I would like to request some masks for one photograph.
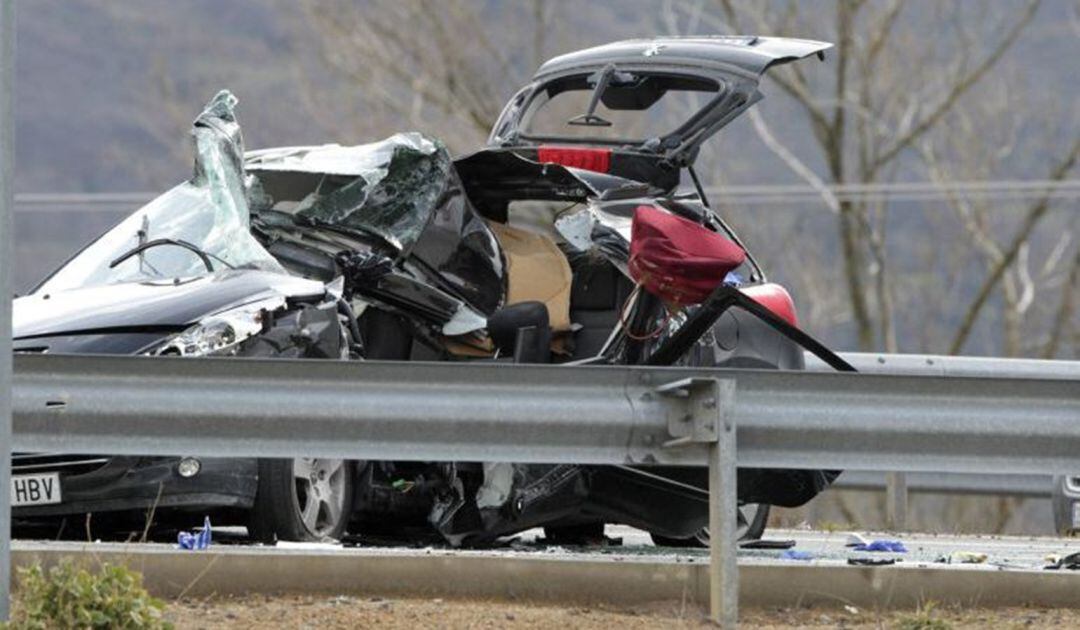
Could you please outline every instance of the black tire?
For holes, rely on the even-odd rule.
[[[278,541],[319,541],[340,539],[344,534],[352,513],[355,484],[354,465],[349,461],[301,458],[294,460],[259,460],[258,488],[250,519],[249,527],[252,538],[268,544]]]
[[[737,526],[738,542],[745,542],[761,539],[765,531],[770,511],[770,506],[766,504],[753,504],[746,506],[740,506],[739,515],[739,521]],[[667,537],[650,533],[653,543],[659,546],[681,548],[697,548],[708,547],[709,543],[708,529],[706,528],[693,537],[682,539]]]

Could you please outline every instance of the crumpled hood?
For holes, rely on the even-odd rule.
[[[13,339],[71,334],[110,329],[179,329],[195,323],[207,316],[240,305],[275,295],[290,297],[317,297],[326,294],[323,283],[270,272],[250,270],[232,270],[174,283],[171,279],[90,287],[52,293],[42,292],[13,300]]]

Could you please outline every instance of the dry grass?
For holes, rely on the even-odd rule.
[[[169,605],[166,616],[181,630],[198,629],[270,627],[326,630],[365,627],[412,629],[417,628],[596,628],[697,628],[709,626],[702,610],[675,602],[628,609],[577,606],[563,607],[516,602],[468,601],[433,599],[404,599],[373,597],[314,597],[304,596],[260,597],[175,602]],[[1080,611],[1013,608],[996,610],[955,608],[935,606],[912,610],[881,613],[851,609],[806,609],[744,610],[740,620],[743,627],[762,628],[791,628],[818,627],[911,629],[924,628],[1055,628],[1080,627]]]

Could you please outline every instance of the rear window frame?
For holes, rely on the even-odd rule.
[[[538,83],[519,101],[516,97],[512,103],[517,115],[515,120],[516,136],[519,140],[535,143],[556,142],[603,145],[615,147],[634,146],[639,147],[647,143],[674,136],[680,137],[704,115],[711,111],[731,91],[730,83],[716,74],[703,75],[699,72],[680,72],[675,69],[642,69],[631,66],[616,66],[616,71],[642,75],[680,79],[692,83],[713,84],[716,90],[677,90],[712,95],[702,106],[674,129],[647,138],[609,138],[586,136],[536,135],[526,132],[536,113],[558,95],[571,90],[591,93],[594,87],[584,89],[568,88],[552,93],[549,88],[558,84],[579,81],[586,82],[598,69],[582,69],[551,77]],[[639,111],[645,116],[649,108]],[[539,99],[545,100],[538,104]]]

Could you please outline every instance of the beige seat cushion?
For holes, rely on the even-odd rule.
[[[553,332],[565,332],[572,328],[569,314],[572,274],[568,260],[552,239],[546,235],[499,223],[489,222],[489,226],[496,236],[503,250],[507,266],[508,286],[507,305],[528,301],[538,301],[544,303],[547,307]]]

